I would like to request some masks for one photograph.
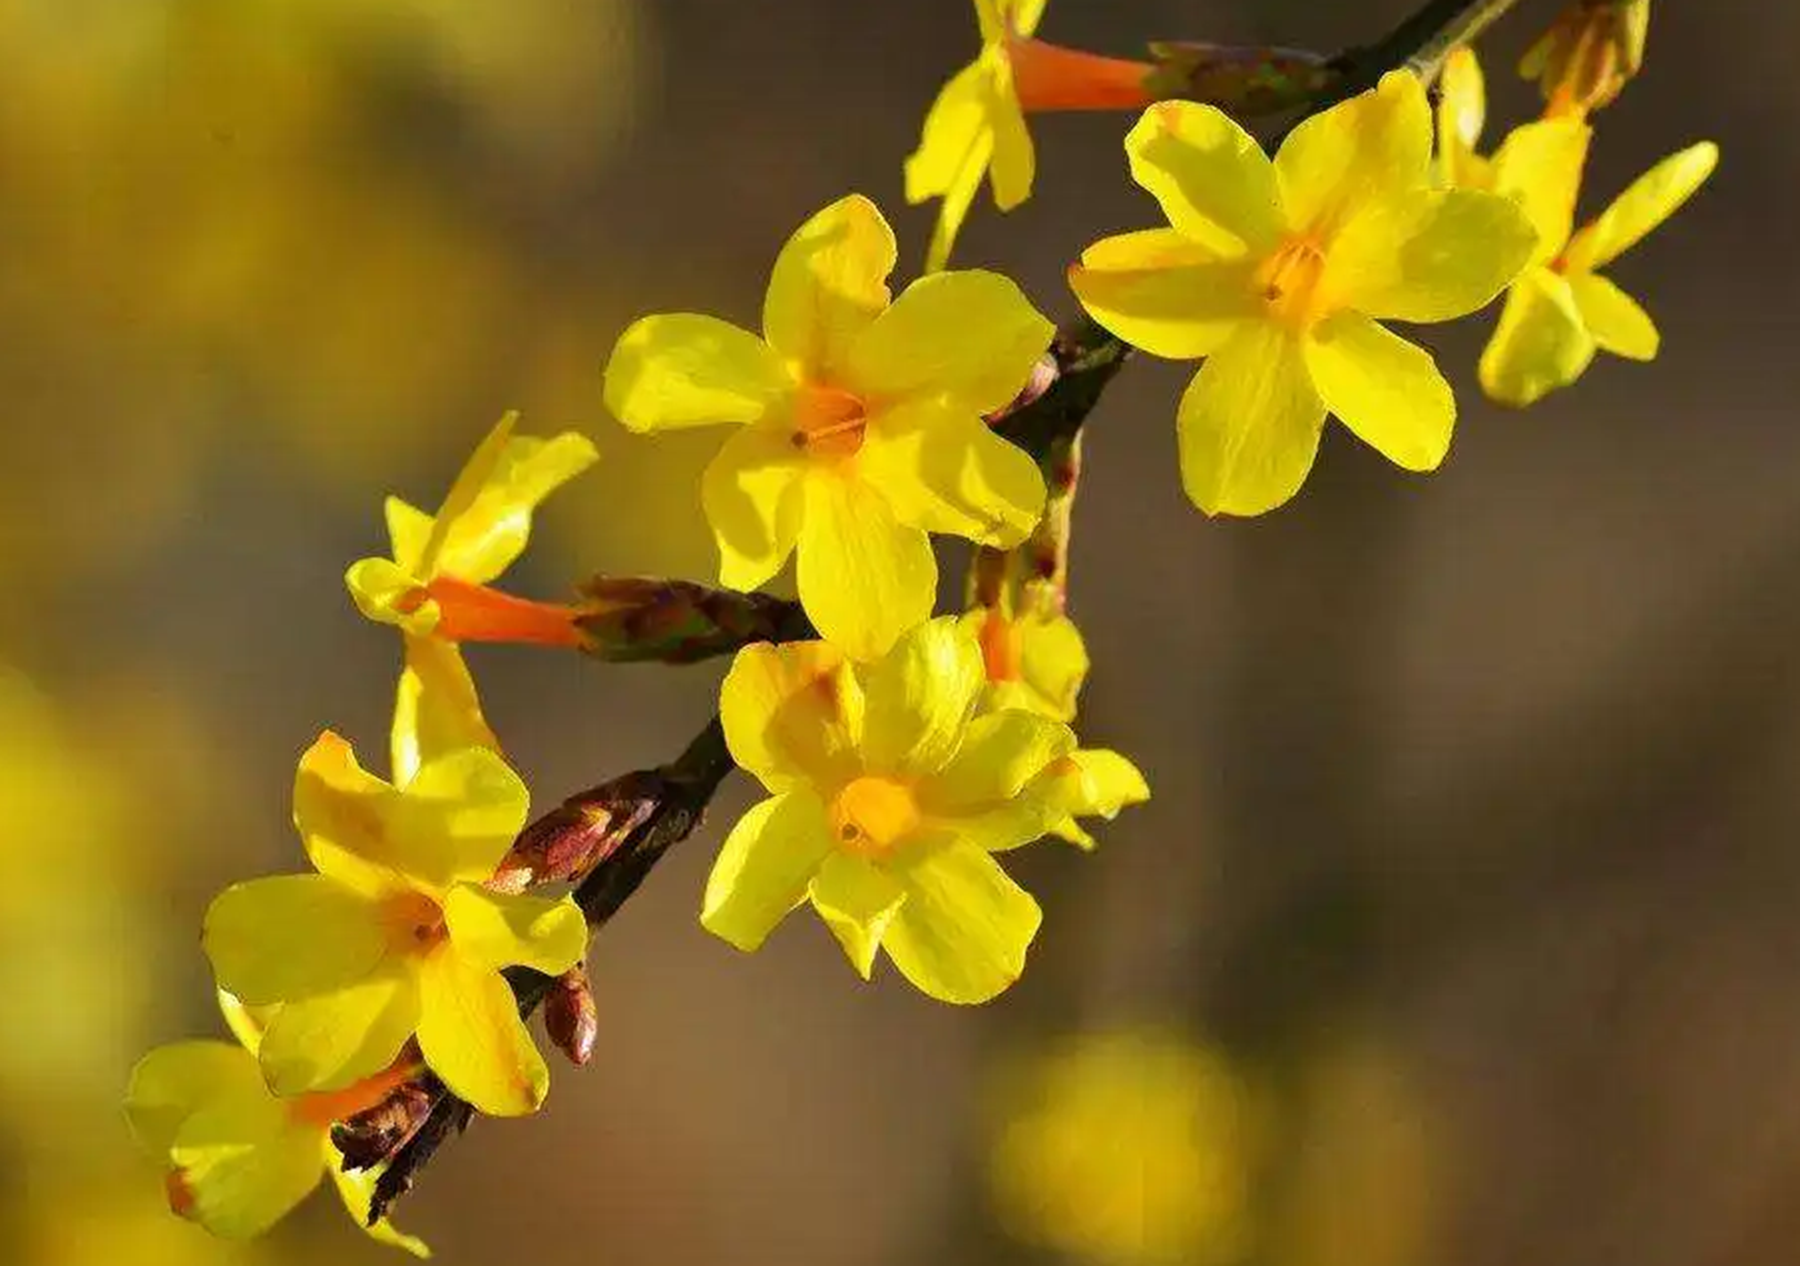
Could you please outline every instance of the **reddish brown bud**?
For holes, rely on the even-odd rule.
[[[487,885],[495,890],[515,893],[545,882],[579,881],[618,846],[655,811],[664,792],[664,780],[653,771],[638,771],[574,796],[530,824],[523,830]]]
[[[583,585],[577,620],[587,654],[612,662],[654,661],[668,663],[689,663],[733,652],[751,642],[792,640],[813,635],[793,602],[762,594],[743,594],[684,581],[656,578],[597,576]]]
[[[584,963],[579,964],[557,978],[545,1000],[544,1021],[549,1038],[575,1066],[585,1065],[592,1057],[598,1034],[598,1011]]]

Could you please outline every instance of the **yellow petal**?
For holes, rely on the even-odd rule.
[[[814,381],[835,381],[855,338],[887,305],[891,296],[885,281],[897,261],[893,232],[873,202],[854,193],[816,212],[785,244],[774,267],[763,308],[764,335],[770,345]]]
[[[736,763],[756,776],[770,791],[779,792],[799,782],[838,783],[855,776],[864,722],[863,690],[840,650],[822,641],[782,644],[756,643],[739,651],[720,689],[720,715],[729,748]]]
[[[1670,216],[1704,183],[1718,164],[1719,150],[1715,143],[1708,141],[1695,144],[1664,159],[1634,182],[1603,213],[1574,236],[1564,256],[1569,272],[1600,270]]]
[[[1427,352],[1358,312],[1342,312],[1317,326],[1305,345],[1305,357],[1314,385],[1330,410],[1358,436],[1403,469],[1421,471],[1436,469],[1447,452],[1456,416],[1453,393]]]
[[[867,981],[883,935],[906,897],[905,889],[898,881],[865,860],[839,852],[828,853],[808,889],[809,898],[859,974]]]
[[[1012,33],[1019,36],[1028,36],[1034,33],[1046,6],[1048,0],[1001,0],[1000,8],[1003,20]]]
[[[923,272],[929,274],[945,268],[957,237],[992,156],[993,138],[991,131],[984,131],[965,155],[963,164],[946,190],[928,247]]]
[[[390,1066],[419,1023],[419,996],[412,972],[405,961],[392,960],[351,986],[284,1004],[271,1018],[258,1051],[264,1077],[273,1092],[286,1096],[343,1089]]]
[[[1068,282],[1089,315],[1117,336],[1154,355],[1177,360],[1211,355],[1242,322],[1259,315],[1249,261],[1211,259],[1205,247],[1189,246],[1187,263],[1153,230],[1103,240],[1084,252],[1081,264],[1069,269]],[[1131,261],[1133,250],[1142,250],[1141,267]]]
[[[1479,379],[1488,396],[1504,404],[1527,406],[1551,391],[1571,384],[1585,369],[1595,353],[1595,342],[1580,314],[1566,279],[1544,268],[1528,270],[1511,289],[1497,327],[1479,361]]]
[[[888,401],[911,397],[941,398],[979,414],[998,409],[1016,396],[1047,349],[1056,329],[1008,278],[980,269],[927,275],[912,284],[853,341],[843,385],[860,396]]]
[[[987,129],[987,86],[992,64],[984,57],[964,67],[943,86],[926,115],[919,145],[905,161],[904,173],[907,202],[914,204],[947,194],[965,168],[969,154],[980,144]]]
[[[1641,361],[1653,360],[1659,350],[1660,336],[1654,322],[1635,300],[1607,278],[1593,273],[1578,273],[1569,278],[1570,290],[1577,309],[1598,347],[1619,356]]]
[[[334,1185],[353,1221],[372,1239],[381,1244],[401,1250],[421,1259],[428,1259],[432,1255],[427,1243],[415,1236],[401,1232],[385,1217],[372,1225],[368,1224],[367,1218],[382,1169],[347,1171],[342,1167],[340,1155],[327,1139],[324,1154],[325,1168],[334,1181]]]
[[[806,893],[823,860],[835,847],[823,803],[809,788],[799,787],[755,804],[735,823],[709,873],[700,921],[706,929],[747,953],[756,950],[780,921]]]
[[[810,476],[805,485],[805,509],[798,547],[797,586],[805,611],[821,635],[856,660],[873,660],[885,653],[902,632],[929,617],[935,597],[937,571],[926,531],[900,523],[886,499],[854,477],[825,472]]]
[[[302,756],[296,775],[294,794],[294,821],[316,870],[367,896],[378,897],[409,886],[389,838],[389,818],[396,810],[400,794],[390,785],[360,767],[350,743],[328,730]]]
[[[485,721],[475,687],[458,646],[440,639],[405,636],[403,666],[398,685],[390,739],[391,763],[395,786],[405,787],[423,763],[464,747],[486,747],[498,750],[498,741]]]
[[[126,1118],[140,1147],[156,1160],[166,1162],[168,1153],[184,1123],[208,1104],[228,1100],[256,1100],[268,1097],[255,1058],[239,1046],[216,1041],[187,1041],[156,1047],[140,1059],[131,1071],[125,1099]]]
[[[1400,197],[1370,202],[1342,231],[1327,252],[1320,288],[1327,309],[1351,308],[1374,317],[1423,323],[1455,319],[1487,305],[1517,276],[1532,254],[1537,238],[1529,220],[1514,201],[1499,195],[1464,189],[1436,190],[1419,189]]]
[[[1124,141],[1134,181],[1156,197],[1172,227],[1192,241],[1226,259],[1260,254],[1273,247],[1285,229],[1273,166],[1258,144],[1244,129],[1215,107],[1182,101],[1162,101],[1148,108]]]
[[[428,636],[438,623],[439,611],[436,602],[423,598],[421,591],[424,581],[416,574],[402,568],[390,560],[371,557],[354,562],[345,572],[345,584],[359,610],[366,618],[396,627],[416,636]]]
[[[449,575],[478,585],[495,579],[518,557],[528,543],[532,511],[557,488],[592,465],[598,455],[591,441],[576,432],[566,432],[549,439],[512,436],[466,508],[451,518],[442,513],[443,535],[435,558],[428,558],[432,576]]]
[[[1531,123],[1514,129],[1493,158],[1493,191],[1515,199],[1537,232],[1537,242],[1529,262],[1542,266],[1555,258],[1569,241],[1591,130],[1579,116],[1565,116]]]
[[[434,526],[433,516],[396,496],[388,496],[384,502],[384,518],[389,533],[390,549],[394,563],[405,572],[416,575],[420,572],[422,560]]]
[[[517,412],[508,411],[488,433],[462,467],[434,517],[426,541],[420,549],[416,567],[417,574],[428,579],[433,576],[447,535],[459,518],[468,511],[499,465],[518,419]]]
[[[1008,710],[979,717],[967,726],[964,740],[949,765],[920,784],[919,795],[921,803],[930,815],[948,818],[964,817],[1019,798],[1026,788],[1055,761],[1076,749],[1075,737],[1066,725],[1024,711]]]
[[[250,1004],[283,1002],[342,987],[364,978],[385,955],[387,943],[377,907],[363,894],[325,875],[295,874],[249,880],[229,886],[212,901],[204,919],[202,941],[221,987]]]
[[[1142,774],[1129,759],[1110,749],[1081,749],[1072,753],[1059,765],[1057,794],[1068,811],[1076,816],[1099,816],[1110,820],[1126,806],[1146,802],[1150,797],[1150,789]]]
[[[794,382],[777,354],[754,334],[716,318],[695,314],[666,314],[641,318],[630,326],[616,344],[605,371],[605,401],[608,409],[630,430],[641,432],[757,421],[788,398]]]
[[[1314,460],[1326,410],[1306,370],[1299,338],[1269,321],[1245,324],[1235,336],[1206,360],[1182,397],[1177,418],[1183,484],[1190,498],[1207,514],[1255,515],[1285,503],[1299,490]]]
[[[791,553],[798,536],[802,506],[801,477],[806,468],[806,456],[796,449],[786,428],[752,425],[732,434],[706,468],[702,482],[703,505],[720,553],[720,583],[732,589],[753,591],[779,572]]]
[[[1453,49],[1446,59],[1440,74],[1437,119],[1439,146],[1452,184],[1468,185],[1468,163],[1479,140],[1485,121],[1485,85],[1478,58],[1471,47],[1464,45]]]
[[[445,943],[422,961],[419,975],[421,1012],[417,1037],[427,1063],[452,1091],[489,1116],[521,1116],[537,1111],[548,1092],[548,1070],[518,1014],[516,997],[499,972],[483,966],[458,952],[453,944]]]
[[[450,938],[457,951],[474,963],[494,969],[520,965],[555,976],[569,970],[585,953],[589,933],[581,911],[569,897],[553,900],[528,894],[501,894],[465,882],[452,887],[442,907]]]
[[[529,792],[520,778],[497,752],[487,748],[463,748],[424,763],[404,790],[389,823],[388,844],[394,866],[417,885],[440,894],[458,880],[480,882],[490,878],[529,816]]]
[[[1089,659],[1082,636],[1074,622],[1065,616],[1048,617],[1033,615],[1020,620],[1020,676],[1036,700],[1031,710],[1059,721],[1070,722],[1076,714],[1077,697],[1089,669]]]
[[[1001,993],[1022,974],[1027,950],[1042,920],[1037,903],[1007,875],[989,854],[974,847],[949,847],[909,867],[903,879],[907,894],[885,931],[882,943],[903,975],[926,995],[955,1004],[984,1003]]]
[[[1403,70],[1387,73],[1376,87],[1304,120],[1288,136],[1273,161],[1288,224],[1296,231],[1327,240],[1371,203],[1395,198],[1428,183],[1433,125],[1423,89],[1415,74]]]
[[[858,461],[861,477],[877,488],[902,523],[936,533],[954,535],[996,548],[1013,548],[1029,536],[1041,517],[1045,496],[1044,480],[1036,462],[1018,447],[994,434],[982,418],[960,406],[924,401],[872,417]]]
[[[1003,212],[1016,208],[1029,198],[1035,174],[1035,150],[1014,85],[1011,64],[1000,55],[1000,66],[988,82],[990,96],[988,114],[993,136],[993,150],[988,173],[996,207]]]
[[[1176,268],[1221,261],[1218,253],[1185,236],[1172,227],[1158,227],[1113,235],[1094,242],[1081,253],[1080,266],[1085,269],[1106,272],[1127,272]]]
[[[178,1211],[223,1239],[251,1239],[267,1230],[317,1187],[323,1168],[318,1130],[294,1125],[285,1106],[267,1094],[258,1099],[225,1098],[204,1108],[183,1124],[168,1154],[176,1172],[171,1179],[171,1195]]]
[[[890,653],[867,671],[865,682],[867,700],[864,753],[868,769],[875,772],[928,773],[942,768],[958,751],[985,681],[982,655],[975,640],[955,617],[943,617],[922,623],[902,637]]]

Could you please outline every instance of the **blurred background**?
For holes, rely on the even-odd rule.
[[[1017,858],[1048,916],[1023,983],[975,1013],[931,1005],[887,972],[860,986],[816,919],[795,919],[754,958],[705,936],[695,920],[710,853],[748,793],[739,785],[599,939],[593,962],[603,1027],[595,1065],[557,1071],[548,1111],[524,1123],[481,1122],[442,1154],[398,1216],[450,1262],[899,1266],[903,1264],[1747,1266],[1791,1259],[1800,1231],[1800,785],[1800,434],[1792,420],[1795,47],[1800,13],[1657,0],[1646,74],[1599,120],[1585,213],[1662,155],[1705,136],[1724,145],[1721,175],[1614,273],[1658,318],[1666,343],[1654,367],[1601,359],[1578,386],[1518,415],[1481,401],[1472,368],[1492,315],[1428,332],[1464,404],[1453,457],[1435,478],[1407,478],[1333,428],[1304,495],[1264,520],[1208,522],[1185,503],[1174,468],[1173,406],[1189,367],[1135,363],[1092,417],[1074,555],[1074,606],[1094,653],[1082,732],[1139,760],[1157,797],[1104,830],[1097,856],[1044,845]],[[693,482],[718,435],[629,438],[602,411],[599,369],[635,314],[689,308],[753,323],[776,248],[808,213],[852,188],[877,198],[900,230],[903,281],[920,260],[934,209],[902,207],[900,167],[938,83],[975,51],[968,0],[849,6],[838,0],[0,0],[0,426],[0,1261],[39,1265],[390,1262],[321,1195],[260,1244],[230,1248],[166,1214],[156,1167],[133,1152],[116,1106],[129,1065],[151,1043],[220,1032],[196,935],[205,902],[228,880],[298,865],[288,803],[296,755],[327,725],[380,752],[396,667],[395,639],[359,619],[340,583],[347,562],[384,547],[379,500],[390,490],[433,506],[474,441],[509,407],[538,434],[578,427],[601,445],[602,465],[553,499],[511,588],[551,597],[594,570],[707,575],[713,564]],[[614,669],[540,652],[474,651],[490,717],[541,803],[673,754],[706,716],[721,667]],[[1010,271],[1050,314],[1072,312],[1061,269],[1089,240],[1157,220],[1123,172],[1118,116],[1040,119],[1037,197],[1005,219],[980,202],[957,259]],[[1045,37],[1127,56],[1155,36],[1338,47],[1385,31],[1404,0],[1053,0]],[[1509,67],[1557,4],[1527,0],[1485,46],[1499,129],[1535,108]]]

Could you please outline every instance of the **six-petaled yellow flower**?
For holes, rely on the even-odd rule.
[[[1472,52],[1460,49],[1448,66],[1439,120],[1447,177],[1458,182],[1516,198],[1536,224],[1541,239],[1527,267],[1511,286],[1498,325],[1480,360],[1479,377],[1485,392],[1502,403],[1525,406],[1578,379],[1600,349],[1633,360],[1651,360],[1659,351],[1660,337],[1653,321],[1630,295],[1598,271],[1651,231],[1693,195],[1717,165],[1718,148],[1703,141],[1666,158],[1630,186],[1599,217],[1572,233],[1589,131],[1578,115],[1565,115],[1517,127],[1490,159],[1473,150],[1485,116],[1485,102],[1479,67]]]
[[[1045,0],[974,0],[982,46],[979,56],[944,85],[927,114],[919,146],[905,163],[906,198],[911,204],[941,197],[942,204],[925,263],[925,272],[935,271],[945,266],[958,232],[984,176],[989,179],[996,207],[1007,212],[1029,198],[1035,173],[1035,149],[1024,118],[1026,112],[1065,109],[1120,109],[1140,107],[1151,99],[1144,83],[1154,68],[1146,64],[1096,56],[1032,39],[1045,7]]]
[[[404,658],[394,717],[391,773],[403,785],[430,753],[471,745],[496,747],[457,643],[464,640],[520,641],[573,646],[581,642],[573,608],[518,598],[487,587],[520,555],[528,541],[533,510],[546,496],[597,460],[593,444],[571,431],[547,440],[513,435],[517,415],[509,413],[493,428],[459,474],[435,516],[397,497],[388,497],[384,509],[393,557],[360,559],[346,572],[346,583],[360,610],[371,619],[396,626],[403,632]]]
[[[767,582],[796,552],[799,595],[819,633],[858,659],[874,659],[931,612],[937,573],[927,531],[943,532],[1006,549],[1025,539],[1041,514],[1045,488],[1035,461],[990,431],[982,416],[1008,403],[1023,386],[1054,332],[1009,279],[984,271],[937,273],[915,282],[891,302],[886,280],[895,263],[894,235],[873,202],[854,194],[816,213],[787,243],[776,262],[764,304],[762,337],[706,315],[678,314],[643,317],[622,335],[606,370],[606,403],[625,425],[639,432],[737,422],[703,477],[702,499],[721,552],[720,582],[747,591]]]
[[[569,969],[585,951],[586,923],[572,901],[496,893],[484,887],[527,818],[527,790],[497,752],[471,747],[429,761],[400,789],[361,769],[346,741],[327,732],[304,755],[295,781],[295,823],[318,873],[267,877],[233,885],[216,898],[205,916],[204,945],[221,987],[251,1005],[280,1004],[261,1043],[260,1060],[270,1088],[283,1095],[340,1089],[387,1067],[414,1033],[427,1062],[453,1091],[489,1115],[521,1115],[538,1109],[547,1090],[548,1072],[520,1017],[500,968],[521,964],[553,975]]]
[[[1014,708],[1066,723],[1074,722],[1079,694],[1090,665],[1085,645],[1077,626],[1065,615],[1030,610],[1009,615],[996,608],[978,608],[962,618],[981,646],[987,683],[982,706],[984,711]],[[1096,845],[1092,836],[1079,825],[1078,818],[1097,816],[1110,820],[1124,807],[1146,801],[1151,793],[1142,774],[1128,758],[1110,749],[1079,748],[1050,763],[1039,779],[1060,813],[1047,832],[1089,850]]]
[[[829,643],[759,644],[740,652],[722,688],[721,714],[732,756],[772,793],[735,824],[710,875],[701,920],[708,929],[744,950],[754,950],[796,903],[810,899],[860,973],[869,976],[877,949],[884,949],[907,979],[932,998],[973,1004],[995,997],[1018,977],[1041,918],[1037,903],[1005,873],[992,854],[1037,839],[1057,818],[1057,810],[1038,776],[1075,747],[1067,726],[1016,709],[975,716],[985,682],[977,640],[955,617],[943,617],[913,628],[882,661],[858,668]]]
[[[368,1226],[366,1218],[374,1181],[374,1171],[347,1172],[329,1137],[331,1124],[373,1106],[418,1070],[400,1064],[339,1091],[279,1098],[266,1086],[258,1066],[259,1027],[245,1015],[226,1012],[242,1045],[210,1040],[187,1041],[154,1048],[134,1066],[126,1096],[126,1114],[139,1144],[167,1168],[166,1182],[171,1209],[225,1239],[243,1239],[261,1234],[310,1194],[327,1172],[354,1221],[378,1241],[426,1258],[431,1254],[422,1241],[398,1231],[384,1218]]]
[[[1409,470],[1433,470],[1448,450],[1455,416],[1454,395],[1426,351],[1390,332],[1377,319],[1437,323],[1484,307],[1519,272],[1535,243],[1531,224],[1510,200],[1478,191],[1431,188],[1432,122],[1423,89],[1414,74],[1395,71],[1373,89],[1308,119],[1295,128],[1271,162],[1243,129],[1216,108],[1170,101],[1149,108],[1126,140],[1133,178],[1158,199],[1172,227],[1108,238],[1086,251],[1070,282],[1092,317],[1124,339],[1162,357],[1206,359],[1178,407],[1181,470],[1188,495],[1207,513],[1259,514],[1292,498],[1310,470],[1328,411],[1395,463]]]

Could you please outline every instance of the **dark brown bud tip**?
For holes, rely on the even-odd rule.
[[[575,1066],[583,1066],[592,1058],[598,1034],[598,1011],[584,964],[578,964],[557,979],[546,998],[544,1015],[547,1032],[552,1041]]]
[[[386,1163],[423,1123],[433,1107],[435,1096],[430,1088],[418,1081],[409,1081],[398,1086],[374,1106],[333,1124],[330,1130],[331,1142],[344,1157],[344,1168],[348,1171],[372,1169]]]

